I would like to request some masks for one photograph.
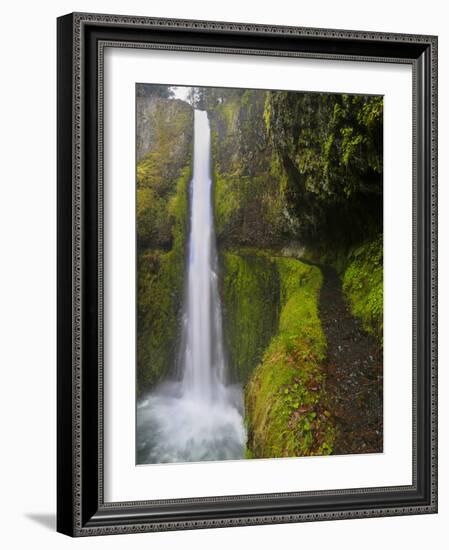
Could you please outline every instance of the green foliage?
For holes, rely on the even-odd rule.
[[[245,390],[245,401],[248,424],[248,448],[254,457],[304,456],[330,454],[333,449],[335,430],[325,405],[323,362],[326,351],[326,343],[318,315],[318,297],[323,278],[319,269],[292,259],[275,258],[280,280],[280,308],[279,327],[264,355],[262,362],[256,367]]]
[[[383,326],[383,240],[381,235],[373,241],[368,242],[357,248],[351,253],[348,266],[343,275],[343,290],[350,303],[353,314],[361,320],[365,329],[369,332],[374,333],[382,342]]]

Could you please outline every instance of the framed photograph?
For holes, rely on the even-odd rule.
[[[58,532],[78,536],[428,513],[437,512],[437,37],[427,36],[76,13],[58,18]]]

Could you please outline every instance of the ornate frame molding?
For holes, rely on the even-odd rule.
[[[437,38],[433,36],[276,26],[77,13],[58,19],[58,457],[58,531],[75,536],[80,536],[338,519],[437,512]],[[414,147],[413,152],[414,217],[413,224],[413,298],[414,368],[413,484],[409,487],[390,487],[369,489],[257,495],[240,495],[235,497],[113,503],[104,503],[102,474],[103,432],[103,344],[102,340],[103,308],[103,109],[103,54],[105,46],[260,55],[288,56],[411,64],[413,68]],[[318,504],[298,506],[298,510],[290,513],[261,513],[255,504],[251,514],[251,504],[256,500],[268,502],[294,497],[309,499],[317,498],[339,503],[334,511],[320,510]],[[93,344],[86,332],[93,320],[86,316],[86,302],[96,298],[96,354],[93,358]],[[222,517],[201,517],[191,507],[195,504],[205,506],[220,503],[228,510]],[[181,513],[176,510],[168,517],[155,518],[150,509],[163,504],[183,509],[184,516],[192,509],[191,518],[178,519]],[[97,413],[96,431],[88,430],[82,420],[87,411]],[[88,101],[90,108],[95,101],[96,121],[87,121],[85,113]],[[95,270],[92,250],[86,244],[85,233],[95,237]],[[370,495],[377,497],[379,492],[392,497],[387,501],[369,501]],[[418,388],[429,401],[425,413],[416,409],[423,406]],[[95,213],[86,213],[86,203],[95,197]],[[330,43],[339,45],[341,53],[330,53]],[[139,40],[131,40],[129,36],[138,28]],[[363,497],[365,504],[355,505],[355,497]],[[185,43],[191,32],[197,43]],[[94,374],[86,370],[92,360]],[[142,41],[142,32],[148,34],[148,41]],[[179,31],[185,42],[176,41]],[[69,124],[71,128],[70,140],[66,137]],[[159,33],[155,42],[151,30]],[[418,311],[426,318],[418,321]]]

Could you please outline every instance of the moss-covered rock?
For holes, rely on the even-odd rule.
[[[363,244],[351,252],[348,263],[343,275],[343,290],[350,303],[352,313],[362,321],[365,330],[376,335],[381,342],[383,338],[383,239],[381,235],[376,239]]]
[[[185,246],[188,228],[188,189],[191,176],[191,169],[188,165],[182,173],[177,183],[177,192],[171,197],[169,208],[175,222],[172,229],[173,237],[173,246],[169,252],[156,249],[148,249],[138,253],[137,332],[137,383],[139,393],[151,387],[161,379],[175,363],[178,343],[179,319],[183,300],[185,261]]]
[[[367,237],[371,238],[381,229],[382,219],[383,124],[383,97],[377,96],[319,93],[295,93],[279,91],[266,93],[265,120],[273,149],[278,155],[287,177],[284,194],[290,233],[311,247],[323,246],[327,248],[354,246]]]
[[[280,284],[280,310],[278,331],[271,341],[261,363],[256,367],[245,389],[245,401],[248,436],[248,451],[254,458],[322,455],[332,453],[335,433],[329,412],[326,408],[324,362],[326,351],[326,343],[318,315],[318,297],[323,278],[319,269],[293,259],[276,258]]]
[[[222,293],[226,346],[229,351],[229,364],[235,379],[245,385],[245,418],[248,432],[247,455],[253,458],[269,457],[321,455],[331,453],[333,448],[334,430],[326,404],[324,362],[326,354],[326,343],[318,315],[318,301],[322,278],[320,269],[291,258],[278,257],[269,251],[253,249],[239,249],[223,252],[223,270]]]
[[[262,248],[275,246],[281,242],[283,237],[279,196],[276,190],[277,183],[270,173],[266,173],[253,176],[246,176],[215,173],[214,190],[214,198],[217,240],[220,244],[231,247],[244,247],[253,246],[255,242]]]
[[[138,393],[148,390],[165,376],[175,363],[178,344],[179,320],[183,299],[186,239],[188,230],[188,189],[192,174],[193,110],[187,103],[172,99],[144,95],[137,98],[138,117],[137,146],[138,151],[136,208],[137,220],[137,387]]]
[[[157,97],[137,97],[137,104],[137,184],[137,242],[139,250],[156,249],[169,250],[173,244],[173,228],[176,222],[171,205],[177,190],[177,182],[183,170],[191,163],[193,135],[193,110],[190,105],[182,101]]]
[[[339,247],[344,253],[367,238],[373,238],[381,230],[382,220],[383,97],[374,96],[209,88],[200,90],[201,103],[208,110],[211,121],[216,192],[215,204],[217,216],[219,242],[229,247],[256,246],[262,248],[283,246],[292,241],[299,241],[314,253],[327,254]]]
[[[209,98],[209,114],[211,122],[213,157],[214,189],[214,202],[217,240],[220,244],[229,247],[242,247],[253,246],[255,241],[260,248],[277,246],[284,238],[282,193],[279,184],[278,174],[272,171],[272,150],[263,118],[265,98],[265,92],[260,90],[230,90],[222,94],[216,103]]]
[[[222,273],[221,292],[223,305],[225,341],[228,352],[228,362],[233,379],[241,383],[246,383],[254,367],[260,362],[273,334],[277,331],[280,294],[279,277],[275,261],[265,254],[244,250],[237,251],[224,251],[222,261]]]
[[[181,100],[164,98],[156,95],[150,96],[136,96],[136,151],[138,164],[146,157],[152,159],[152,170],[156,177],[158,173],[166,175],[175,172],[179,163],[189,146],[193,130],[192,124],[193,118],[193,108],[187,103]]]

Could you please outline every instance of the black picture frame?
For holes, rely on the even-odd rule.
[[[57,95],[58,189],[57,299],[58,303],[57,462],[57,531],[72,536],[81,536],[169,530],[413,514],[437,512],[437,39],[433,36],[290,27],[78,13],[58,17]],[[225,51],[224,55],[247,53],[254,55],[295,56],[332,59],[403,63],[411,64],[413,71],[413,267],[413,483],[409,486],[221,497],[151,501],[133,502],[105,503],[103,497],[103,465],[102,260],[102,110],[103,46],[113,43],[121,47],[161,47],[180,50]]]

